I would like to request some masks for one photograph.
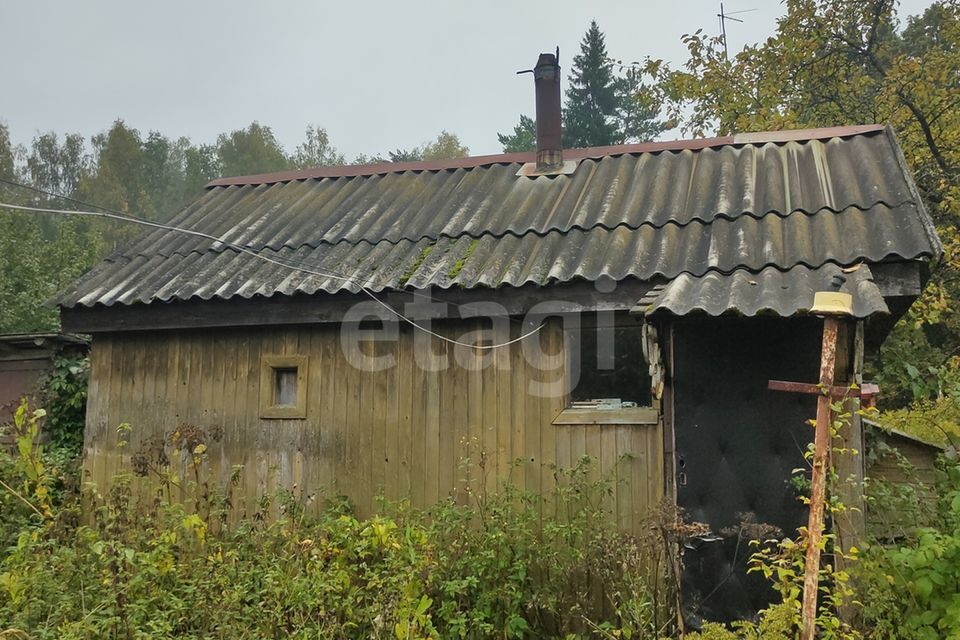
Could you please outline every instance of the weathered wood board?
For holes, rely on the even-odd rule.
[[[519,343],[494,354],[433,341],[433,371],[423,367],[423,357],[414,352],[415,333],[400,328],[394,341],[363,342],[360,352],[393,359],[393,365],[372,373],[352,366],[337,325],[318,325],[100,334],[93,339],[84,467],[87,480],[104,489],[116,473],[130,470],[132,459],[166,440],[166,453],[181,474],[192,478],[190,439],[178,455],[169,444],[171,433],[194,433],[206,446],[202,472],[204,480],[223,489],[235,475],[234,503],[251,515],[263,497],[284,488],[313,510],[331,496],[346,495],[362,516],[375,511],[377,497],[408,498],[415,507],[427,507],[447,498],[468,502],[471,491],[495,488],[499,480],[509,480],[530,491],[550,494],[558,468],[572,467],[583,454],[596,458],[598,471],[613,479],[615,494],[609,503],[625,529],[634,529],[663,494],[662,431],[661,424],[552,424],[567,404],[565,395],[541,396],[530,392],[532,384],[563,380],[564,343],[559,325],[548,323],[541,332],[539,354],[529,358]],[[306,419],[261,419],[259,405],[263,356],[297,356],[308,358]],[[438,331],[461,336],[464,324],[440,323]],[[128,443],[118,447],[118,424],[129,423]]]

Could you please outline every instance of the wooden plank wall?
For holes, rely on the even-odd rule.
[[[933,513],[938,496],[936,489],[936,458],[941,453],[938,448],[918,442],[894,433],[886,433],[874,428],[871,440],[885,443],[900,455],[889,451],[873,457],[867,470],[867,475],[871,480],[886,482],[893,491],[899,487],[908,496],[925,504],[918,505],[921,515]],[[885,541],[895,541],[920,526],[932,526],[932,522],[918,520],[918,513],[913,510],[914,505],[894,504],[875,502],[866,509],[866,527],[871,536]],[[912,468],[904,469],[899,456]]]
[[[13,417],[22,399],[26,396],[32,408],[36,406],[35,397],[39,383],[51,366],[51,356],[39,357],[24,357],[19,354],[0,358],[0,425],[4,425],[13,421]],[[13,444],[13,438],[4,434],[0,429],[0,446],[7,446]]]
[[[394,357],[395,365],[374,373],[352,367],[343,350],[339,326],[331,325],[98,334],[93,340],[84,466],[87,479],[103,490],[117,473],[129,472],[132,458],[174,432],[200,428],[208,451],[202,473],[225,488],[236,465],[242,465],[234,504],[254,514],[260,499],[286,487],[312,508],[318,508],[325,496],[347,495],[362,516],[375,511],[377,495],[392,500],[408,498],[415,507],[427,507],[448,497],[468,502],[467,487],[492,489],[504,478],[530,491],[549,495],[556,483],[555,467],[572,468],[583,455],[596,459],[597,472],[614,479],[616,489],[609,505],[625,530],[638,528],[646,512],[663,496],[662,433],[660,425],[554,425],[550,423],[565,406],[566,397],[539,397],[528,392],[531,382],[562,382],[565,361],[563,331],[552,322],[540,332],[540,350],[520,346],[484,352],[433,340],[436,369],[423,366],[414,350],[414,336],[409,327],[400,327],[397,341],[364,341],[364,354]],[[308,361],[307,419],[260,419],[258,403],[261,355],[307,355]],[[129,423],[128,444],[118,445],[120,423]],[[438,329],[454,337],[464,334],[462,323]],[[501,327],[493,338],[499,342],[520,330]],[[190,477],[189,455],[182,457],[179,472]]]

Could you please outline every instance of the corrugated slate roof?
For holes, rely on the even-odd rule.
[[[651,316],[665,313],[680,316],[698,312],[716,316],[731,312],[747,316],[766,314],[788,316],[811,309],[815,292],[835,290],[833,283],[836,277],[845,279],[838,290],[852,294],[853,301],[853,316],[862,318],[889,311],[881,292],[873,280],[869,267],[863,264],[847,271],[832,263],[815,269],[800,265],[783,272],[771,266],[757,272],[739,269],[728,275],[711,272],[701,276],[682,274],[668,283],[655,286],[632,311]]]
[[[223,238],[222,243],[163,230],[151,231],[105,260],[61,294],[56,302],[66,307],[351,291],[362,285],[376,291],[407,288],[544,285],[603,276],[644,279],[778,271],[896,259],[907,260],[937,256],[941,249],[889,130],[865,128],[770,134],[773,143],[757,135],[667,146],[663,143],[571,151],[579,163],[572,175],[518,177],[524,153],[450,162],[446,169],[427,164],[368,167],[335,169],[215,181],[205,194],[175,217],[171,224]],[[236,250],[239,245],[284,263],[271,264]],[[304,267],[327,276],[294,271],[283,264]]]

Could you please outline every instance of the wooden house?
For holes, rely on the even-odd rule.
[[[204,442],[212,474],[225,483],[235,472],[248,505],[282,487],[308,503],[323,491],[347,495],[362,515],[373,511],[378,494],[424,507],[504,478],[540,494],[554,486],[556,470],[589,455],[618,482],[611,507],[625,530],[636,529],[664,496],[685,508],[689,518],[710,524],[717,535],[689,546],[688,581],[708,616],[755,610],[758,596],[746,587],[736,529],[747,517],[791,531],[806,521],[789,479],[811,437],[812,397],[766,390],[769,378],[816,382],[822,322],[809,313],[815,291],[838,287],[854,296],[854,317],[845,324],[840,349],[840,381],[857,380],[862,360],[916,298],[941,247],[890,128],[872,125],[562,150],[558,64],[545,53],[536,67],[538,151],[439,161],[334,167],[214,180],[203,195],[171,219],[171,229],[152,229],[93,268],[58,297],[63,329],[93,335],[84,470],[101,487],[151,441]],[[130,423],[129,443],[118,448],[117,424]],[[842,462],[859,475],[858,461]],[[858,424],[847,436],[859,443]]]

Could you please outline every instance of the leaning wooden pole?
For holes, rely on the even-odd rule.
[[[817,604],[821,547],[824,524],[826,482],[829,465],[831,411],[831,389],[834,382],[838,334],[840,321],[837,317],[827,316],[824,321],[819,382],[821,393],[818,398],[808,524],[802,609],[802,640],[814,640],[816,631]]]

